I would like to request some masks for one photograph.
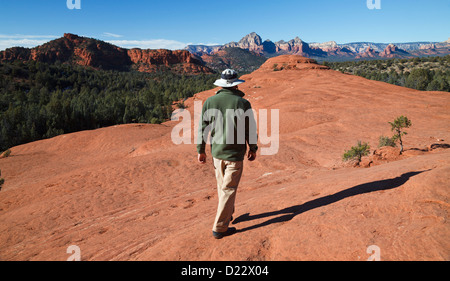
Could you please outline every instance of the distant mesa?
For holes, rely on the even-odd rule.
[[[380,53],[380,56],[383,57],[387,58],[400,57],[406,57],[408,56],[408,52],[398,48],[397,46],[393,44],[389,44],[385,49],[384,51]]]
[[[445,55],[450,54],[450,39],[443,42],[421,42],[399,43],[392,43],[388,44],[384,43],[360,42],[340,44],[334,41],[330,41],[322,43],[308,43],[297,37],[288,41],[281,40],[276,43],[268,39],[264,40],[254,31],[247,35],[237,42],[231,42],[226,44],[207,47],[194,45],[187,46],[186,49],[201,57],[205,54],[211,55],[216,54],[221,50],[231,47],[244,49],[256,54],[268,58],[281,55],[300,55],[320,61],[336,61],[366,59],[401,58],[409,58],[433,55]]]
[[[132,69],[143,72],[154,72],[160,70],[169,70],[178,73],[210,73],[213,71],[205,66],[199,58],[185,50],[178,50],[174,51],[163,49],[154,50],[148,49],[145,50],[136,48],[132,49],[125,49],[103,41],[91,38],[83,37],[73,34],[67,33],[62,37],[48,42],[44,44],[31,49],[19,47],[10,48],[0,52],[0,61],[13,61],[17,60],[26,61],[36,61],[48,63],[53,63],[58,62],[91,67],[96,69],[128,71]]]
[[[450,54],[450,39],[442,42],[381,43],[362,42],[339,44],[335,41],[330,41],[322,43],[308,43],[297,37],[288,41],[281,40],[276,43],[268,39],[264,40],[255,32],[251,32],[237,42],[232,42],[222,45],[189,45],[184,50],[148,49],[133,48],[129,50],[97,39],[84,37],[73,34],[67,33],[62,37],[33,48],[13,47],[0,52],[0,61],[36,61],[48,63],[58,62],[74,65],[80,65],[97,69],[127,71],[133,70],[143,72],[170,71],[176,73],[190,74],[213,73],[228,68],[233,68],[241,73],[250,72],[256,70],[269,58],[284,55],[298,55],[318,61],[343,61],[365,59],[409,58],[425,56],[441,56]]]
[[[356,58],[375,58],[379,56],[379,52],[375,51],[372,47],[367,47],[366,51],[357,55]]]

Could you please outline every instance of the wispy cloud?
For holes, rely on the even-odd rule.
[[[38,46],[43,44],[51,40],[58,38],[58,36],[52,35],[31,35],[15,34],[11,35],[5,34],[0,34],[0,51],[8,48],[15,47],[23,47],[30,48]]]
[[[188,44],[174,40],[162,39],[152,39],[150,40],[108,40],[107,42],[121,47],[130,49],[130,48],[153,49],[165,49],[176,50],[185,48]]]
[[[187,43],[174,40],[166,39],[131,40],[119,39],[124,36],[108,32],[104,32],[101,36],[111,38],[111,40],[107,39],[105,41],[118,46],[129,49],[133,48],[150,49],[164,49],[175,50],[184,49],[188,45],[220,45],[216,43],[193,43],[191,42]],[[0,51],[13,47],[21,47],[32,48],[60,37],[61,36],[49,35],[34,35],[14,34],[10,35],[6,34],[0,34]]]
[[[195,45],[210,46],[215,46],[222,45],[224,44],[216,43],[189,43],[186,45]]]
[[[115,33],[104,32],[102,35],[106,37],[110,37],[119,38],[123,37],[122,35],[114,34]]]
[[[10,35],[0,34],[0,39],[32,39],[41,38],[53,39],[58,37],[59,36],[51,35],[28,35],[18,34]]]

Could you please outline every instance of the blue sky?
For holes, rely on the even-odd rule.
[[[16,45],[31,47],[62,36],[66,32],[104,40],[126,48],[134,47],[180,49],[187,44],[222,44],[239,40],[247,34],[254,31],[260,35],[263,40],[269,39],[273,41],[288,40],[298,37],[307,42],[318,42],[335,41],[339,43],[360,42],[364,41],[386,43],[425,41],[446,41],[450,36],[450,0],[380,0],[381,9],[368,9],[366,0],[269,0],[220,0],[167,0],[163,1],[143,0],[80,0],[81,10],[67,8],[67,0],[0,0],[0,50]]]

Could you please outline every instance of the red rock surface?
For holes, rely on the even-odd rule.
[[[307,58],[302,56],[296,55],[282,55],[270,59],[265,62],[255,73],[265,72],[269,71],[270,73],[275,68],[279,70],[299,70],[304,69],[302,70],[309,69],[329,69],[329,67],[317,64],[315,60]]]
[[[0,193],[0,260],[65,260],[71,255],[66,252],[69,246],[78,245],[83,260],[368,260],[367,248],[373,244],[379,247],[381,260],[450,260],[449,215],[450,151],[445,144],[449,142],[450,93],[417,91],[313,66],[313,62],[295,56],[269,60],[267,64],[307,65],[279,71],[264,67],[243,77],[247,82],[240,85],[255,110],[266,109],[280,109],[280,144],[278,154],[270,156],[258,155],[256,162],[245,161],[243,177],[238,192],[234,217],[238,233],[220,240],[212,238],[211,231],[217,205],[217,191],[209,149],[207,165],[196,164],[195,144],[174,145],[171,140],[172,128],[180,122],[172,121],[160,125],[130,124],[80,132],[13,147],[11,157],[0,159],[0,168],[6,181]],[[391,135],[389,122],[399,115],[407,115],[413,124],[404,139],[405,153],[400,157],[388,149],[374,154],[379,135]],[[349,166],[341,161],[343,152],[356,144],[357,140],[368,141],[372,147],[372,157],[381,157],[378,162],[367,168]],[[216,91],[210,90],[196,95],[184,103],[193,111],[195,101],[203,101]]]

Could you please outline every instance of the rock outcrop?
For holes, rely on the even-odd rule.
[[[399,48],[395,45],[393,44],[389,44],[385,49],[385,50],[378,55],[381,57],[387,58],[402,57],[407,57],[408,55],[409,54],[405,51]]]
[[[372,47],[367,47],[367,48],[364,52],[357,55],[356,58],[374,58],[378,57],[379,53],[380,52],[375,51]]]
[[[257,71],[272,71],[295,70],[319,69],[329,69],[329,67],[322,65],[318,64],[317,61],[298,55],[282,55],[270,59],[265,62]]]
[[[66,33],[63,37],[46,43],[31,49],[16,47],[0,52],[0,61],[11,61],[18,60],[27,61],[31,60],[49,63],[59,62],[85,66],[100,69],[128,70],[131,68],[144,72],[152,72],[161,69],[169,69],[175,72],[196,74],[199,73],[211,73],[211,70],[207,67],[197,58],[186,50],[180,50],[174,51],[163,49],[156,50],[146,49],[127,49],[119,47],[103,41]]]
[[[361,42],[339,44],[334,41],[330,41],[322,43],[308,43],[302,40],[298,37],[288,41],[281,40],[277,42],[273,42],[267,38],[264,42],[257,33],[253,32],[243,37],[239,42],[233,42],[222,45],[211,46],[191,45],[185,48],[200,56],[204,54],[210,55],[216,53],[221,49],[225,48],[234,47],[245,49],[267,57],[267,58],[279,55],[300,55],[317,59],[326,60],[340,60],[344,59],[348,60],[366,58],[390,58],[395,57],[408,58],[432,55],[443,55],[450,54],[450,44],[448,40],[443,42],[418,42],[389,44],[383,43]]]
[[[176,72],[189,73],[209,73],[212,71],[207,67],[202,65],[201,61],[189,52],[186,50],[175,50],[175,51],[163,49],[154,50],[150,49],[144,49],[134,48],[127,51],[128,55],[132,63],[132,67],[142,72],[152,72],[158,70],[163,66],[167,68],[175,69]]]
[[[238,42],[231,42],[223,46],[224,48],[235,47],[236,47],[259,53],[263,52],[263,44],[262,40],[260,36],[254,32],[252,32],[244,37]]]

